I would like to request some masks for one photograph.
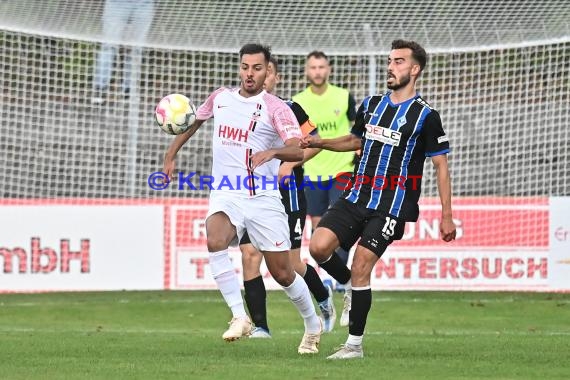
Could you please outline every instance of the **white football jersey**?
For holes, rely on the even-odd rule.
[[[213,139],[212,190],[228,192],[237,195],[246,196],[267,195],[280,196],[278,185],[278,172],[280,160],[274,159],[256,168],[252,172],[250,158],[254,153],[284,146],[284,141],[293,138],[301,138],[302,134],[297,119],[288,105],[281,99],[264,91],[255,96],[245,98],[239,94],[239,88],[231,89],[222,87],[211,94],[208,98],[197,110],[197,119],[204,120],[214,117]]]

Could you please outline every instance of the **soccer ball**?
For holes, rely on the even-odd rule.
[[[194,122],[196,118],[196,108],[189,98],[181,94],[170,94],[161,99],[155,110],[155,120],[162,130],[168,134],[173,135],[178,135],[184,133]]]

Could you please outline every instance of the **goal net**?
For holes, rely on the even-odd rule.
[[[428,50],[429,62],[417,88],[440,113],[453,150],[449,157],[454,199],[462,199],[457,209],[471,212],[468,226],[464,220],[462,234],[486,238],[485,247],[525,247],[532,250],[548,238],[548,223],[540,216],[548,196],[570,196],[570,69],[570,9],[565,1],[475,1],[465,2],[434,0],[411,2],[319,0],[309,1],[195,1],[183,0],[125,1],[115,9],[128,9],[128,3],[150,4],[149,30],[142,38],[130,15],[125,29],[120,21],[104,24],[105,1],[27,0],[0,1],[0,73],[2,104],[0,111],[0,199],[9,200],[64,200],[85,205],[103,200],[166,201],[204,199],[209,191],[169,188],[159,192],[148,187],[148,175],[162,169],[162,157],[172,137],[162,133],[153,120],[154,107],[160,98],[169,93],[184,93],[198,105],[217,87],[238,85],[238,50],[243,43],[258,42],[270,45],[281,63],[282,81],[276,92],[285,99],[305,88],[304,65],[306,54],[316,48],[328,54],[333,68],[329,82],[349,89],[359,103],[369,94],[385,91],[385,67],[391,41],[397,38],[417,40]],[[211,169],[210,122],[180,150],[177,160],[178,170],[208,175]],[[110,82],[102,95],[94,89],[97,60],[104,46],[112,46]],[[437,210],[437,186],[432,166],[427,162],[422,186],[427,210]],[[202,212],[189,209],[185,221],[177,220],[176,229],[182,235]],[[480,210],[500,210],[492,215]],[[472,204],[483,205],[478,212]],[[128,93],[123,85],[130,80]],[[131,71],[124,70],[131,61]]]

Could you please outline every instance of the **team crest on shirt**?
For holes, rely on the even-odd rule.
[[[398,127],[400,127],[404,125],[407,121],[405,115],[397,119],[397,123]]]
[[[256,110],[252,113],[252,118],[255,122],[256,121],[261,117],[261,113],[262,105],[258,103],[256,106]]]
[[[334,110],[335,115],[338,117],[340,113],[340,108],[339,110],[338,108]]]

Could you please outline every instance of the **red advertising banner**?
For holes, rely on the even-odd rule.
[[[454,220],[457,226],[457,239],[451,243],[446,243],[440,239],[439,229],[441,213],[438,199],[428,198],[422,202],[420,217],[416,223],[407,223],[406,231],[402,240],[394,243],[379,261],[372,275],[372,287],[379,289],[531,290],[543,290],[548,288],[549,268],[550,212],[548,198],[503,198],[490,197],[486,198],[454,198]],[[199,200],[192,206],[172,206],[173,235],[172,239],[173,257],[172,287],[185,289],[208,288],[213,285],[207,264],[206,239],[204,221],[207,210],[207,200]],[[307,261],[312,261],[307,250],[311,228],[308,219],[303,243],[302,254]],[[237,273],[241,270],[239,250],[229,250],[235,262]],[[321,271],[323,278],[328,275]],[[265,273],[266,279],[271,277]]]
[[[208,209],[208,199],[78,199],[34,200],[0,199],[0,292],[108,290],[131,289],[216,289],[209,269],[206,245],[205,217]],[[407,223],[403,239],[392,244],[377,264],[372,274],[371,282],[373,289],[570,291],[570,197],[546,198],[518,198],[482,197],[478,198],[454,198],[453,209],[458,238],[452,243],[442,242],[439,233],[441,215],[439,199],[425,197],[420,206],[420,219],[415,223]],[[308,219],[303,242],[302,255],[305,260],[314,263],[308,252],[311,227]],[[241,273],[241,255],[236,247],[229,250],[238,274]],[[268,288],[278,288],[265,267],[261,267]],[[134,272],[130,264],[133,256],[139,264]],[[318,273],[325,279],[329,275],[321,269]],[[39,222],[50,219],[49,224]]]

